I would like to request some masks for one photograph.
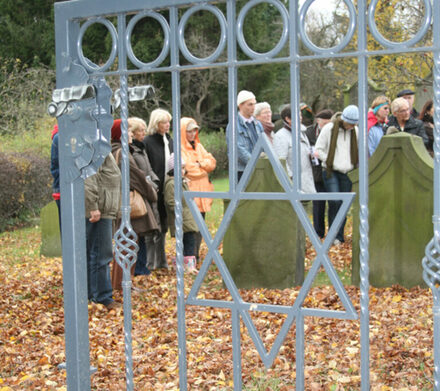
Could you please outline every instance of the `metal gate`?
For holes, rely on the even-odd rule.
[[[344,39],[334,48],[318,48],[311,42],[305,31],[305,16],[314,0],[306,0],[300,7],[299,0],[251,0],[237,13],[236,1],[176,0],[73,0],[55,4],[57,85],[50,111],[59,120],[62,222],[67,380],[68,390],[89,390],[90,386],[84,212],[84,179],[95,172],[110,151],[111,105],[110,100],[112,93],[105,81],[106,76],[119,76],[122,125],[122,149],[123,199],[121,228],[116,234],[116,258],[123,267],[124,319],[126,354],[126,383],[129,390],[133,389],[131,334],[131,284],[129,270],[135,259],[136,236],[129,222],[127,119],[129,98],[144,98],[147,89],[129,89],[128,75],[155,72],[170,72],[172,76],[172,106],[175,161],[180,162],[180,73],[185,70],[194,70],[211,67],[226,67],[228,71],[228,112],[230,123],[236,124],[237,68],[250,64],[288,63],[290,67],[291,99],[293,129],[299,129],[299,67],[302,62],[317,59],[358,57],[358,99],[360,111],[359,136],[359,169],[361,310],[357,313],[328,257],[328,250],[354,198],[354,193],[330,193],[305,194],[300,191],[300,175],[295,175],[292,185],[266,137],[261,136],[240,181],[236,181],[237,154],[235,124],[228,136],[230,165],[229,170],[230,191],[223,193],[182,192],[180,186],[175,187],[176,209],[177,287],[179,365],[180,390],[187,390],[185,307],[190,306],[210,306],[230,309],[232,318],[233,364],[234,390],[242,390],[240,321],[244,322],[264,364],[271,366],[292,324],[296,322],[296,390],[304,390],[304,316],[310,316],[361,320],[361,389],[369,391],[369,260],[367,122],[368,95],[367,86],[367,66],[369,56],[433,51],[434,59],[435,144],[433,239],[426,248],[426,256],[423,261],[425,280],[434,293],[434,333],[435,389],[440,391],[440,293],[434,283],[440,278],[440,136],[438,132],[440,122],[440,1],[424,0],[425,17],[418,33],[407,42],[392,42],[384,38],[376,27],[375,15],[379,0],[348,0],[343,0],[349,12],[349,26]],[[245,302],[240,296],[218,249],[239,201],[244,199],[289,200],[318,254],[293,306],[265,305]],[[282,37],[273,49],[264,54],[252,50],[244,38],[243,30],[244,20],[249,10],[260,3],[272,4],[278,11],[283,21]],[[209,250],[188,297],[184,295],[183,263],[182,196],[188,203]],[[216,17],[221,31],[218,46],[207,58],[198,58],[189,51],[185,43],[184,32],[187,21],[198,11],[210,12]],[[163,49],[155,61],[145,63],[136,58],[131,46],[131,36],[136,23],[143,18],[154,18],[161,26],[164,38]],[[337,311],[303,308],[303,302],[321,265],[325,269],[343,304],[344,311]],[[301,200],[342,200],[342,206],[325,240],[322,244],[310,223]],[[250,193],[244,191],[261,150],[266,153],[284,189],[282,193]],[[98,66],[83,56],[82,41],[88,27],[97,22],[107,28],[112,39],[111,52],[106,63]],[[250,315],[253,310],[286,314],[286,319],[270,351],[266,350]],[[230,200],[217,234],[212,238],[195,204],[194,197],[206,197]],[[214,260],[233,301],[202,300],[196,297],[209,266]],[[299,131],[292,132],[294,152],[293,172],[300,172]],[[372,51],[367,50],[367,28],[383,49]],[[433,46],[416,46],[431,27],[433,32]],[[343,50],[353,38],[357,32],[357,48],[353,51]],[[314,54],[304,56],[299,53],[299,40]],[[237,59],[237,43],[248,59]],[[178,63],[180,54],[188,60],[189,66]],[[188,7],[187,11],[179,18],[179,7]],[[288,46],[288,55],[284,57],[277,55]],[[168,10],[169,20],[163,17],[159,10]],[[176,169],[176,182],[181,183],[181,173]],[[219,61],[219,55],[226,52],[227,61]],[[225,4],[225,14],[218,6],[219,2]],[[162,65],[169,55],[170,65]],[[134,69],[127,66],[128,60],[134,65]]]

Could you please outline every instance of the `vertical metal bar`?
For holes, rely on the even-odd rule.
[[[240,319],[239,312],[235,307],[231,312],[232,330],[233,364],[233,371],[234,391],[242,391],[242,377],[241,354],[241,344],[240,323]]]
[[[368,219],[369,215],[368,204],[369,192],[367,142],[367,121],[368,99],[368,78],[367,57],[366,53],[367,49],[366,6],[366,0],[358,1],[358,50],[361,54],[358,58],[358,76],[359,130],[358,144],[359,152],[359,188],[360,238],[360,302],[361,306],[360,313],[361,364],[361,390],[366,391],[370,389],[369,352],[369,226]]]
[[[236,100],[238,84],[237,81],[237,69],[236,64],[237,54],[236,31],[236,2],[233,0],[228,0],[227,5],[227,22],[228,26],[227,37],[228,47],[227,45],[228,57],[228,115],[230,127],[227,135],[227,139],[229,160],[229,191],[233,194],[235,192],[237,181],[237,163],[236,130],[237,118],[238,114],[237,109]]]
[[[123,13],[118,16],[118,45],[119,51],[118,60],[120,77],[121,115],[121,135],[122,159],[121,163],[122,185],[122,216],[121,227],[130,226],[129,189],[129,182],[130,178],[129,167],[128,125],[128,84],[126,72],[127,66],[125,44],[126,18]],[[131,291],[132,284],[131,277],[131,264],[128,253],[126,253],[125,267],[122,268],[123,272],[122,286],[123,294],[124,323],[126,378],[126,389],[132,391],[134,387],[133,380],[132,340],[132,314]],[[136,234],[131,232],[133,241],[136,241]]]
[[[81,391],[90,390],[90,373],[87,296],[87,276],[85,228],[84,181],[81,177],[70,183],[65,178],[69,166],[68,161],[60,153],[59,158],[60,172],[61,216],[62,226],[63,283],[64,297],[66,369],[67,375],[67,386],[69,391],[74,390]],[[63,54],[69,53],[69,47],[76,47],[74,42],[79,30],[78,22],[67,21],[64,17],[60,8],[55,8],[57,89],[69,86],[71,81],[67,79],[63,73]],[[68,130],[60,126],[59,133],[59,145],[70,145]]]
[[[180,169],[181,163],[180,119],[180,74],[177,69],[179,65],[178,28],[178,8],[173,6],[170,10],[170,23],[171,29],[170,44],[171,64],[174,69],[172,72],[172,94],[173,128],[174,166],[175,167],[174,174],[175,181],[174,192],[175,197],[176,257],[177,293],[178,333],[179,359],[179,384],[180,390],[187,391],[187,361],[185,313],[185,306],[183,252],[183,227],[182,204],[182,174]]]
[[[433,1],[433,43],[434,49],[433,53],[434,63],[434,141],[433,147],[434,151],[434,173],[433,184],[434,188],[433,213],[433,226],[434,230],[433,241],[434,246],[437,250],[437,256],[439,256],[438,252],[440,236],[440,1]],[[431,289],[433,293],[434,348],[434,391],[440,391],[440,299],[439,288],[432,284]]]
[[[299,59],[299,50],[298,43],[299,39],[298,34],[298,28],[297,24],[299,23],[298,10],[298,0],[291,0],[289,10],[291,23],[290,28],[290,40],[289,44],[290,48],[290,97],[292,121],[291,127],[292,145],[294,156],[292,160],[293,189],[295,194],[300,190],[301,184],[301,166],[300,145],[301,125],[299,115],[300,92]]]
[[[305,346],[304,341],[304,317],[301,311],[299,309],[296,319],[296,390],[301,391],[299,390],[304,390],[305,383],[304,374],[304,350]]]

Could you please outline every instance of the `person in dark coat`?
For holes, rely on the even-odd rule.
[[[145,149],[151,164],[152,169],[159,179],[158,194],[158,199],[157,204],[160,217],[160,229],[161,231],[158,245],[163,249],[161,252],[161,258],[156,260],[158,262],[151,268],[168,268],[165,252],[165,238],[168,228],[167,217],[167,213],[164,200],[164,192],[163,194],[166,172],[166,165],[169,157],[173,151],[173,141],[169,135],[171,115],[168,111],[159,108],[152,111],[147,130],[147,135],[143,141]]]
[[[312,157],[314,153],[314,147],[321,130],[326,124],[330,122],[333,115],[333,111],[329,109],[324,109],[317,113],[315,117],[315,123],[307,128],[306,135],[310,141]],[[313,202],[313,224],[316,232],[320,238],[324,238],[325,234],[325,216],[326,200],[317,200]],[[312,159],[312,166],[314,183],[317,192],[326,192],[322,176],[322,168],[321,161],[315,157],[316,161]]]
[[[132,155],[138,168],[142,171],[146,179],[157,191],[159,187],[159,179],[152,169],[143,141],[146,133],[146,123],[142,118],[132,117],[128,119],[128,130],[132,137],[132,141],[131,145]],[[138,257],[135,270],[135,276],[149,274],[150,266],[152,270],[158,264],[164,250],[161,246],[160,239],[160,229],[148,231],[145,236],[139,237],[139,248]],[[157,205],[157,201],[153,202],[149,202],[155,218],[157,222],[161,221]]]
[[[51,160],[50,168],[51,174],[53,178],[52,189],[52,196],[57,206],[58,211],[60,234],[61,232],[61,220],[60,197],[60,183],[59,160],[59,156],[58,137],[59,139],[58,130],[58,126],[59,125],[55,124],[52,131]]]
[[[392,115],[388,121],[387,128],[392,126],[396,127],[399,131],[403,131],[411,134],[416,135],[422,138],[425,145],[428,149],[429,141],[424,128],[424,125],[422,121],[411,116],[410,111],[410,107],[408,101],[402,97],[395,99],[391,104],[391,109]]]
[[[431,156],[433,156],[433,139],[434,123],[433,119],[434,113],[434,107],[433,100],[431,99],[424,103],[424,105],[421,111],[419,118],[424,124],[425,132],[429,140],[427,147],[427,149]]]
[[[130,191],[136,190],[143,198],[146,206],[147,214],[137,218],[131,218],[130,223],[138,238],[139,251],[143,250],[139,243],[145,235],[152,231],[159,230],[159,225],[154,216],[151,204],[157,201],[157,193],[155,187],[147,181],[144,174],[137,165],[133,156],[133,149],[129,144],[129,185]],[[116,120],[112,129],[112,153],[119,167],[121,167],[122,159],[122,147],[120,139],[121,135],[120,120]],[[112,273],[112,284],[114,289],[121,290],[122,270],[115,261]],[[128,133],[129,141],[130,145],[132,141],[132,135],[130,131]],[[117,226],[120,224],[120,220],[116,222]],[[142,258],[147,255],[141,253]],[[134,268],[132,271],[134,275]]]

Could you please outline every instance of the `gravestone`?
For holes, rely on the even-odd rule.
[[[56,203],[52,201],[43,208],[42,208],[40,216],[40,220],[42,236],[42,241],[40,250],[40,254],[44,256],[51,257],[61,257],[62,255],[60,233],[59,227],[58,210]]]
[[[433,229],[432,223],[433,207],[433,160],[428,153],[420,137],[401,132],[390,136],[384,136],[375,152],[369,160],[369,253],[370,285],[377,287],[385,287],[399,284],[408,288],[419,285],[424,286],[421,263],[427,243],[431,240]],[[359,254],[359,206],[357,201],[354,206],[353,214],[352,283],[358,285],[360,281],[359,271],[360,267]],[[349,174],[353,182],[353,191],[359,192],[358,169]]]
[[[240,200],[223,240],[223,257],[234,281],[238,288],[261,288],[282,289],[301,285],[304,279],[305,237],[305,232],[290,202],[281,200]],[[285,192],[274,173],[270,161],[266,158],[260,158],[248,183],[246,191],[251,192]],[[229,202],[225,201],[225,210]]]

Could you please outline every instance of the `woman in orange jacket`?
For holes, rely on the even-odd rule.
[[[182,157],[185,162],[185,168],[187,172],[186,178],[190,180],[188,184],[190,191],[200,191],[205,192],[214,190],[213,185],[210,181],[208,174],[214,170],[216,166],[216,161],[212,154],[206,151],[199,139],[199,127],[195,120],[184,116],[181,120],[181,139]],[[195,198],[195,201],[204,219],[206,212],[210,211],[213,199],[209,198]],[[196,249],[197,260],[199,260],[199,251],[201,240],[201,234],[197,232]]]

